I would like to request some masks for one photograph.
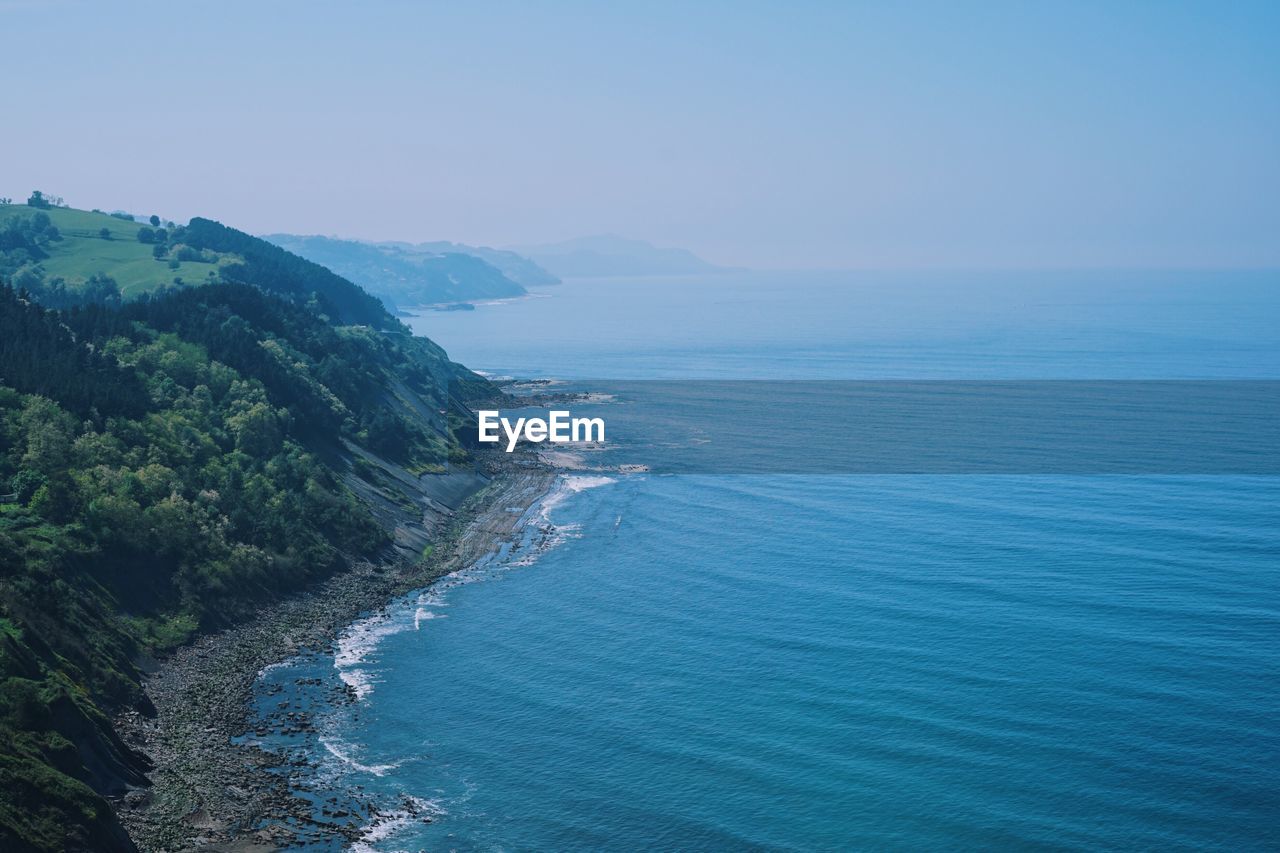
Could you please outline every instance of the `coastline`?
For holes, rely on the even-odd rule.
[[[403,595],[477,562],[520,535],[524,525],[537,523],[529,510],[550,493],[560,473],[555,468],[525,460],[525,464],[506,464],[488,485],[465,501],[441,527],[429,559],[418,562],[402,559],[383,564],[361,561],[315,588],[268,607],[251,620],[180,648],[156,667],[146,681],[146,691],[157,709],[154,718],[130,711],[115,719],[122,740],[149,755],[155,763],[151,788],[138,788],[113,801],[122,824],[141,849],[162,850],[201,848],[242,851],[279,849],[297,837],[289,824],[352,841],[360,835],[360,825],[317,822],[311,804],[291,792],[287,773],[275,772],[288,762],[257,747],[234,741],[249,731],[251,689],[263,669],[307,650],[328,648],[346,625]],[[300,717],[291,723],[305,730],[310,722]]]
[[[424,303],[400,308],[398,314],[403,317],[420,317],[429,312],[448,313],[461,310],[468,311],[484,306],[495,306],[527,301],[531,299],[546,298],[552,295],[541,291],[530,290],[522,294],[508,297],[495,297],[455,300],[446,302]]]

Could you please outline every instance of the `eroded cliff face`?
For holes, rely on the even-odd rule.
[[[459,468],[443,473],[413,473],[403,467],[354,444],[346,447],[353,460],[352,468],[343,481],[368,507],[376,520],[391,535],[393,548],[397,557],[410,560],[419,559],[454,517],[459,506],[489,483],[491,478],[471,468]]]
[[[123,793],[132,787],[149,785],[146,774],[153,766],[147,755],[125,744],[107,719],[70,680],[56,668],[55,654],[34,635],[0,632],[0,653],[8,675],[3,684],[5,710],[20,726],[20,733],[9,746],[12,754],[0,756],[0,779],[12,802],[7,822],[24,830],[21,834],[0,833],[5,850],[77,849],[131,852],[136,849],[103,796]]]

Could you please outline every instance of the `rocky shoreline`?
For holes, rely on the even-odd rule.
[[[270,851],[298,843],[301,835],[330,834],[336,841],[359,836],[360,820],[317,822],[312,804],[292,794],[281,759],[258,748],[233,742],[249,730],[251,688],[263,668],[309,649],[326,649],[342,627],[400,595],[473,563],[515,537],[526,511],[548,492],[558,474],[542,464],[506,465],[490,485],[464,503],[437,532],[430,558],[420,561],[402,559],[386,564],[363,561],[312,590],[271,606],[247,623],[202,638],[167,657],[147,679],[146,690],[158,713],[150,718],[132,710],[116,719],[116,728],[126,743],[146,753],[155,762],[151,788],[137,788],[113,802],[122,823],[141,850]],[[310,721],[301,713],[289,716],[287,723],[305,731]]]

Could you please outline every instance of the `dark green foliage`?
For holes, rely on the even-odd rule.
[[[63,556],[91,553],[95,582],[153,610],[187,612],[208,625],[239,617],[261,597],[273,595],[338,567],[340,549],[367,554],[386,539],[327,466],[303,445],[336,448],[340,419],[350,415],[341,402],[306,370],[307,356],[292,346],[311,335],[334,346],[325,367],[358,389],[368,382],[375,390],[363,404],[371,409],[387,378],[372,364],[363,373],[337,356],[346,348],[331,329],[290,304],[244,286],[209,286],[115,309],[93,304],[61,317],[20,299],[10,288],[0,289],[0,369],[17,390],[0,399],[0,477],[27,513],[5,517],[66,532],[50,536]],[[378,421],[419,442],[427,436],[404,425],[404,416],[386,411]],[[233,370],[198,343],[205,336],[245,369]],[[396,449],[406,456],[412,442]]]
[[[365,420],[365,433],[367,437],[367,446],[375,452],[399,463],[409,463],[414,445],[423,439],[422,430],[412,422],[386,409],[379,409]]]
[[[156,227],[160,226],[161,222],[160,218],[156,215],[151,215],[149,218],[149,222],[151,226]]]
[[[212,357],[263,383],[274,403],[291,409],[302,428],[321,439],[337,440],[349,411],[322,380],[330,380],[349,403],[358,404],[363,396],[377,391],[380,377],[372,365],[360,365],[359,353],[346,346],[336,330],[305,310],[246,285],[209,285],[171,293],[159,299],[144,299],[128,304],[120,314],[117,334],[137,336],[128,326],[136,320],[155,330],[177,333],[183,339],[204,345]],[[297,370],[297,364],[313,364],[312,354],[318,354],[332,368],[310,381]],[[78,315],[70,319],[73,325],[80,322]]]
[[[61,401],[68,410],[84,418],[95,412],[100,416],[123,415],[138,416],[147,408],[147,395],[134,373],[120,369],[115,360],[77,340],[56,314],[27,301],[8,286],[0,285],[0,375],[9,386],[23,392],[48,396]]]
[[[114,279],[99,273],[91,276],[79,287],[69,287],[61,277],[47,278],[42,267],[38,265],[27,265],[20,269],[9,278],[11,287],[19,293],[47,308],[63,309],[88,304],[100,304],[119,305],[122,299],[120,289]],[[0,278],[1,286],[4,278]]]
[[[9,480],[9,487],[14,500],[20,504],[26,504],[32,499],[38,489],[47,483],[47,477],[43,474],[32,469],[21,469]]]
[[[52,206],[50,202],[44,195],[42,191],[36,190],[31,193],[27,201],[27,205],[34,208],[47,209]]]
[[[52,224],[48,215],[41,211],[29,217],[11,216],[0,227],[0,274],[13,273],[24,266],[48,258],[47,248],[49,243],[62,239],[58,229]]]
[[[213,262],[217,257],[205,253],[200,250],[188,245],[178,245],[173,252],[173,254],[176,260],[182,262]]]
[[[145,226],[139,228],[137,234],[137,238],[140,243],[149,244],[154,244],[156,241],[156,233],[152,228]]]

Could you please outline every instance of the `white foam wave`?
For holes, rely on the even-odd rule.
[[[617,482],[614,478],[602,475],[563,475],[555,487],[540,503],[537,508],[539,518],[546,522],[550,522],[550,514],[571,496],[591,488],[595,488]]]
[[[255,676],[257,680],[263,680],[279,669],[291,666],[295,663],[295,659],[291,658],[283,661],[279,661],[265,666],[260,669]]]
[[[564,478],[564,486],[574,493],[587,489],[601,486],[616,482],[614,478],[601,475],[572,475]]]
[[[421,592],[418,597],[417,602],[419,606],[430,607],[446,607],[448,604],[438,590],[434,586],[426,589]]]
[[[512,550],[506,562],[508,567],[525,567],[533,564],[545,553],[572,539],[581,537],[581,525],[574,523],[557,523],[552,521],[551,514],[573,495],[583,491],[617,482],[615,478],[602,475],[575,475],[561,475],[556,485],[538,504],[531,508],[523,539]]]
[[[356,770],[380,777],[400,766],[400,762],[388,764],[364,764],[351,755],[351,746],[339,740],[323,734],[318,740],[328,752],[344,764]]]
[[[442,618],[446,618],[445,614],[441,614],[428,610],[423,607],[419,607],[416,611],[414,617],[414,626],[415,630],[419,630],[422,622],[428,620]]]
[[[334,656],[334,666],[338,671],[339,678],[353,690],[358,700],[363,700],[371,693],[376,679],[372,671],[365,666],[370,656],[385,637],[408,629],[407,624],[393,618],[384,612],[353,623],[338,636]]]
[[[360,838],[353,842],[349,850],[353,853],[376,853],[375,844],[388,839],[412,823],[425,819],[432,819],[448,814],[447,810],[436,801],[409,795],[402,797],[402,808],[380,813],[377,818],[365,827]]]

